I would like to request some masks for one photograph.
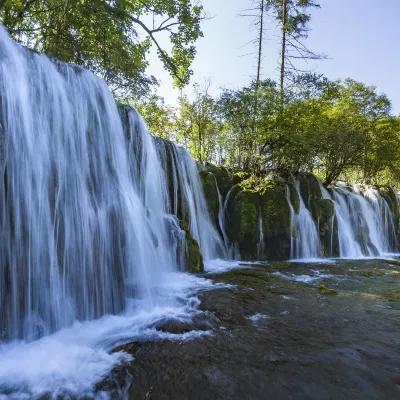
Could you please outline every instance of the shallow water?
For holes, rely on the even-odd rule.
[[[212,333],[189,342],[153,341],[146,340],[121,347],[136,358],[120,374],[129,374],[134,382],[129,391],[130,398],[177,399],[266,399],[325,399],[398,398],[400,394],[399,346],[400,342],[400,263],[395,260],[370,259],[366,260],[339,260],[334,263],[299,263],[295,262],[257,263],[206,275],[215,281],[231,285],[200,293],[200,307],[212,321],[207,330]],[[325,295],[318,289],[322,285],[335,290],[334,295]],[[308,275],[312,280],[299,279]],[[199,326],[195,322],[191,328]]]

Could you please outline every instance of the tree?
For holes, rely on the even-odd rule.
[[[278,105],[278,92],[275,82],[268,80],[260,81],[258,90],[256,90],[257,81],[253,81],[250,85],[239,90],[224,90],[219,101],[220,112],[224,120],[227,124],[235,133],[235,150],[237,153],[235,164],[239,167],[248,170],[259,168],[260,161],[258,156],[260,145],[267,140],[267,136],[271,136],[275,123],[276,114]],[[258,104],[256,114],[254,111],[255,104]],[[248,117],[255,115],[254,121]],[[257,102],[253,101],[255,96],[257,96]],[[252,125],[256,124],[256,130]]]
[[[105,79],[113,91],[121,96],[130,95],[142,95],[148,91],[149,87],[157,83],[156,78],[146,76],[145,71],[147,66],[146,55],[152,45],[156,47],[160,60],[173,77],[176,87],[182,87],[188,84],[192,72],[190,66],[196,53],[193,43],[201,36],[200,22],[203,17],[202,6],[189,0],[15,0],[0,0],[0,20],[7,28],[14,39],[35,50],[42,51],[50,56],[86,67]],[[158,39],[159,35],[168,35],[172,48],[169,52],[161,47]]]
[[[173,107],[164,104],[164,100],[160,97],[153,94],[153,95],[136,100],[131,101],[131,103],[143,117],[146,123],[150,133],[162,138],[170,140],[175,140],[174,130],[175,110]]]
[[[275,19],[280,26],[281,34],[280,67],[279,65],[280,75],[279,83],[280,85],[280,100],[281,108],[284,107],[285,94],[284,90],[285,82],[287,75],[299,72],[299,68],[295,65],[294,60],[320,59],[326,56],[315,53],[308,49],[303,42],[308,36],[309,29],[308,24],[311,18],[311,14],[307,13],[307,9],[312,8],[317,8],[321,7],[312,0],[267,0],[267,8],[272,11]]]
[[[216,139],[222,129],[221,121],[219,120],[217,102],[209,93],[211,82],[207,79],[203,85],[197,84],[194,85],[194,98],[191,102],[187,96],[181,96],[176,121],[176,131],[177,139],[187,147],[195,158],[201,162],[212,162],[216,157],[217,142]]]

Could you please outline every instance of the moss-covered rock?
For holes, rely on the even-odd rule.
[[[300,209],[300,200],[299,195],[293,183],[291,182],[287,182],[287,187],[289,191],[290,199],[291,204],[295,213],[298,214]]]
[[[322,248],[322,252],[324,256],[331,256],[332,250],[334,246],[333,241],[338,241],[337,232],[337,228],[335,231],[335,222],[333,219],[335,210],[332,200],[328,199],[317,199],[319,200],[310,199],[310,205],[311,213],[315,222],[317,226],[321,242]],[[336,222],[336,229],[337,227],[337,220]]]
[[[277,180],[266,180],[260,192],[260,207],[262,216],[263,234],[264,238],[265,258],[272,260],[283,260],[290,258],[291,230],[291,214],[289,204],[287,200],[287,187],[285,183]]]
[[[316,176],[310,173],[304,173],[297,176],[300,184],[300,192],[303,199],[306,205],[306,206],[310,208],[310,202],[313,200],[322,200],[322,193],[319,180]]]
[[[391,186],[381,186],[377,189],[381,195],[387,202],[397,222],[399,222],[400,214],[399,206],[399,202],[397,194]]]
[[[200,176],[202,183],[205,197],[210,215],[216,224],[218,220],[219,206],[219,201],[218,190],[216,184],[216,179],[213,174],[205,170],[200,170]]]
[[[188,224],[184,221],[180,221],[180,226],[182,230],[184,230],[186,236],[185,245],[185,251],[184,255],[186,267],[187,271],[194,273],[204,272],[204,267],[203,258],[199,246],[198,242],[192,237]]]
[[[215,164],[206,163],[205,166],[206,170],[214,175],[218,185],[219,190],[222,196],[225,197],[232,185],[232,180],[231,176],[229,172],[225,167],[221,166],[213,165]]]
[[[232,203],[230,217],[231,229],[230,229],[234,242],[237,243],[242,258],[246,260],[253,260],[257,258],[258,228],[258,194],[252,191],[240,191],[235,197]]]
[[[333,296],[337,295],[338,293],[338,291],[333,289],[329,289],[324,285],[320,285],[317,290],[318,290],[319,293],[326,296],[326,295]]]

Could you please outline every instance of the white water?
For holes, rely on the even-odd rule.
[[[170,170],[172,166],[172,189],[173,193],[169,195],[174,199],[173,204],[169,209],[178,215],[180,207],[183,213],[182,217],[189,219],[189,225],[192,236],[196,239],[199,244],[205,262],[219,257],[223,258],[227,258],[227,251],[225,246],[212,222],[204,196],[202,185],[199,176],[198,166],[187,150],[170,142],[159,141],[157,146],[164,170]],[[165,181],[165,187],[167,191],[168,185]],[[168,160],[171,160],[171,166],[168,165]]]
[[[260,208],[258,211],[258,238],[257,251],[257,255],[258,259],[262,259],[265,251],[264,235],[263,224],[263,220],[261,210]]]
[[[299,184],[296,180],[294,183],[300,202],[299,213],[296,214],[291,203],[289,188],[287,191],[287,196],[289,205],[291,212],[291,230],[292,234],[291,247],[291,259],[312,259],[320,257],[320,241],[316,225],[309,210],[305,206],[304,201],[300,193]]]
[[[171,274],[163,275],[160,284],[153,287],[154,306],[150,309],[145,309],[134,300],[122,315],[108,315],[96,320],[84,322],[75,322],[73,326],[61,330],[53,334],[32,342],[18,341],[0,346],[0,389],[6,389],[9,394],[7,398],[24,399],[34,398],[49,394],[56,398],[57,394],[83,397],[85,395],[103,399],[109,397],[108,392],[93,394],[93,386],[107,376],[112,369],[121,362],[131,360],[131,356],[122,352],[109,354],[111,350],[121,344],[138,340],[166,339],[171,340],[189,340],[204,335],[211,335],[210,331],[191,331],[184,334],[172,334],[155,330],[165,321],[191,322],[192,317],[201,313],[197,308],[199,302],[194,293],[199,290],[206,290],[214,287],[211,281],[186,274]],[[121,392],[118,398],[125,398]]]
[[[385,199],[381,196],[377,190],[371,187],[366,187],[364,197],[357,188],[353,188],[352,191],[342,187],[333,188],[333,198],[335,205],[335,214],[338,219],[338,229],[340,252],[340,257],[354,258],[376,256],[382,256],[396,250],[397,244],[393,215]]]
[[[164,336],[153,328],[154,322],[167,318],[192,318],[198,304],[190,293],[196,288],[209,287],[210,282],[174,272],[182,268],[182,258],[178,256],[177,247],[185,237],[176,217],[170,214],[179,206],[170,202],[170,194],[156,142],[148,133],[141,117],[133,110],[124,109],[124,127],[118,108],[105,83],[84,69],[50,61],[47,57],[29,52],[10,40],[4,29],[0,27],[0,99],[1,167],[0,204],[0,324],[6,342],[0,346],[0,391],[11,392],[10,397],[21,398],[66,392],[76,396],[91,393],[94,383],[101,379],[127,355],[107,353],[115,346],[138,337]],[[223,245],[209,217],[196,165],[186,150],[174,146],[176,161],[174,191],[178,192],[187,206],[186,213],[192,234],[199,242],[205,260],[225,255]],[[204,333],[190,332],[181,339]]]

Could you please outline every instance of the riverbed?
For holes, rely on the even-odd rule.
[[[200,301],[199,312],[191,321],[161,320],[155,329],[171,334],[165,339],[136,341],[116,348],[132,355],[132,360],[120,365],[99,387],[117,397],[137,399],[359,399],[394,399],[400,396],[400,262],[395,260],[365,259],[361,260],[335,260],[300,262],[274,262],[236,265],[236,268],[207,273],[201,276],[220,284],[198,291],[197,296]],[[205,332],[188,340],[172,340],[173,336],[193,332]]]

